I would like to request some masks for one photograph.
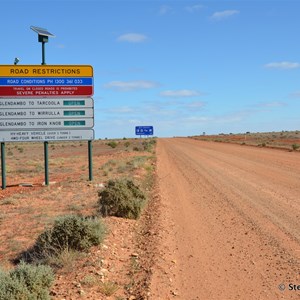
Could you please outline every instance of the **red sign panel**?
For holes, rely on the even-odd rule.
[[[93,96],[93,86],[0,86],[0,97],[17,97],[15,96],[22,97],[58,97],[63,96],[67,97],[78,96]]]

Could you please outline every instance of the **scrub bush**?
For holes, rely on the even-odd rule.
[[[112,148],[116,148],[118,144],[116,143],[118,142],[112,141],[111,141],[106,144]]]
[[[114,216],[127,218],[132,219],[136,219],[139,217],[146,200],[146,196],[144,194],[137,185],[135,185],[133,181],[128,179],[116,179],[114,180],[109,180],[105,188],[98,192],[99,198],[100,213],[104,216]]]
[[[58,255],[67,250],[83,251],[87,251],[91,246],[100,244],[104,238],[105,228],[103,224],[100,220],[91,218],[82,217],[74,215],[59,217],[55,222],[52,228],[45,230],[37,239],[33,249],[34,256],[38,258],[43,258],[54,255]]]
[[[142,144],[145,151],[152,152],[153,149],[156,144],[156,140],[154,139],[150,139],[152,140],[147,140],[143,141],[143,143]]]
[[[54,275],[52,270],[49,266],[39,265],[31,265],[21,262],[17,267],[17,268],[7,273],[0,270],[0,300],[35,300],[39,299],[46,300],[50,299],[49,293],[49,289],[54,281]]]

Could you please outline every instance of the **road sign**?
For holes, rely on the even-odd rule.
[[[79,109],[71,108],[65,107],[67,108],[52,109],[54,108],[30,109],[25,109],[19,108],[15,109],[0,109],[0,120],[15,119],[15,118],[22,119],[34,118],[35,119],[40,119],[63,118],[73,118],[84,117],[93,118],[94,114],[93,113],[93,108],[83,108]]]
[[[90,140],[94,140],[94,129],[84,129],[80,130],[74,129],[69,130],[61,129],[59,130],[45,130],[15,131],[16,130],[10,131],[0,131],[0,142],[30,142],[51,141],[63,141]]]
[[[92,66],[88,65],[0,65],[0,73],[1,77],[93,77],[93,70]]]
[[[73,108],[94,108],[94,102],[92,98],[70,98],[66,99],[52,98],[28,98],[24,99],[16,98],[11,98],[1,99],[0,97],[0,109],[26,108],[30,109],[35,108]]]
[[[0,65],[0,97],[57,97],[62,96],[66,97],[79,96],[93,96],[93,68],[90,66],[62,66],[40,65],[27,65],[19,66],[15,65],[11,66],[5,65]]]
[[[74,128],[92,128],[94,125],[94,118],[72,118],[68,117],[64,119],[55,118],[57,119],[18,119],[0,120],[0,130],[12,130],[10,129],[19,130],[24,130],[29,129],[33,130],[40,129],[51,129]]]
[[[153,135],[154,132],[153,127],[154,126],[137,126],[136,125],[135,130],[136,135]]]

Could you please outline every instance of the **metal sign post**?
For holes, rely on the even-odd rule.
[[[88,142],[88,153],[89,169],[89,181],[92,181],[93,180],[92,167],[92,142],[90,139]]]
[[[2,183],[2,189],[5,189],[6,187],[6,172],[5,155],[5,143],[1,142],[1,167]]]

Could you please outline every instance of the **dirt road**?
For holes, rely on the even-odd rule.
[[[220,143],[197,141],[185,138],[159,139],[157,150],[158,161],[157,166],[160,199],[161,203],[158,253],[151,286],[151,299],[182,299],[186,300],[201,299],[205,300],[256,299],[300,299],[300,157],[298,153]]]

